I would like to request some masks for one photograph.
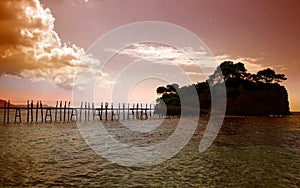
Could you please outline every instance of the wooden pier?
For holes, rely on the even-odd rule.
[[[49,105],[45,104],[41,101],[35,101],[37,102],[27,100],[27,102],[23,104],[17,104],[11,103],[9,99],[8,101],[3,101],[3,104],[0,108],[0,112],[3,116],[2,123],[6,124],[12,121],[16,123],[32,123],[55,122],[85,121],[112,121],[116,120],[137,119],[147,119],[153,117],[154,105],[152,104],[144,104],[138,103],[130,105],[129,103],[118,103],[115,107],[113,103],[101,103],[97,106],[93,103],[85,102],[81,102],[81,105],[76,107],[74,105],[72,108],[70,101],[56,101],[56,105]]]

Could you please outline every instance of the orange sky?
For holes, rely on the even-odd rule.
[[[0,2],[0,47],[1,57],[0,82],[2,87],[0,93],[1,98],[14,100],[39,99],[50,101],[60,99],[72,99],[72,76],[76,66],[82,66],[77,60],[99,37],[119,26],[139,21],[164,21],[179,25],[194,33],[205,42],[214,55],[226,57],[232,60],[246,60],[246,67],[250,72],[257,68],[272,67],[279,73],[284,73],[289,79],[282,84],[288,89],[291,109],[300,111],[300,90],[299,86],[300,48],[300,2],[296,0],[276,0],[272,1],[264,0],[245,1],[241,0],[192,0],[182,1],[166,0],[162,1],[158,0],[98,0],[67,0],[63,1],[41,0],[41,4],[34,0],[14,1],[4,0]],[[151,94],[155,98],[155,91]],[[93,67],[92,63],[88,66]]]

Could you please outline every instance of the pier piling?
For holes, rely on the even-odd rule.
[[[3,109],[3,124],[9,123],[14,120],[15,123],[22,122],[22,114],[24,117],[24,121],[28,123],[34,123],[34,119],[36,123],[50,122],[54,121],[55,122],[83,121],[100,121],[104,120],[106,121],[110,120],[112,121],[116,120],[137,119],[147,119],[152,116],[152,108],[151,103],[149,109],[147,104],[143,105],[142,103],[138,103],[130,105],[129,103],[120,103],[115,103],[101,102],[97,108],[97,103],[91,102],[81,102],[79,107],[75,107],[71,105],[71,101],[55,101],[53,106],[47,103],[44,103],[40,100],[36,101],[35,107],[33,100],[27,100],[22,104],[18,104],[12,103],[8,100],[3,102],[3,106],[0,106],[0,109]],[[10,113],[13,109],[14,113],[14,119],[10,119]]]

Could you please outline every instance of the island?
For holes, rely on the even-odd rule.
[[[231,61],[224,61],[206,81],[186,86],[181,87],[177,84],[172,84],[164,86],[159,86],[156,90],[156,92],[159,96],[155,110],[156,113],[161,113],[164,106],[167,115],[180,115],[182,106],[181,105],[181,100],[188,100],[189,96],[188,93],[191,88],[196,88],[199,101],[200,109],[201,114],[209,114],[211,107],[211,88],[215,89],[219,86],[220,82],[225,82],[227,98],[226,115],[239,115],[237,116],[246,115],[286,115],[290,114],[290,111],[288,97],[288,93],[285,87],[279,84],[288,78],[283,74],[278,74],[270,68],[259,71],[255,74],[248,73],[244,64],[240,62],[234,63]],[[189,113],[193,113],[192,107]]]

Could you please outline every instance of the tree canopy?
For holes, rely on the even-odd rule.
[[[160,86],[156,89],[156,93],[160,95],[161,94],[173,93],[177,93],[177,92],[179,89],[179,85],[174,83],[174,84],[167,85],[166,87],[162,86]]]
[[[243,63],[239,62],[235,64],[231,61],[223,61],[225,62],[221,63],[217,70],[210,76],[209,77],[208,81],[212,84],[214,84],[222,82],[222,77],[225,82],[230,84],[232,82],[239,82],[243,80],[247,80],[255,83],[259,83],[260,82],[269,84],[272,83],[278,83],[283,81],[287,79],[284,74],[276,74],[275,71],[269,68],[259,71],[255,74],[247,73],[247,69],[245,67]]]
[[[284,74],[276,74],[275,71],[269,68],[265,69],[260,71],[258,71],[257,76],[257,81],[260,81],[266,83],[273,83],[273,82],[277,83],[281,82],[285,80],[287,80],[287,79]]]

